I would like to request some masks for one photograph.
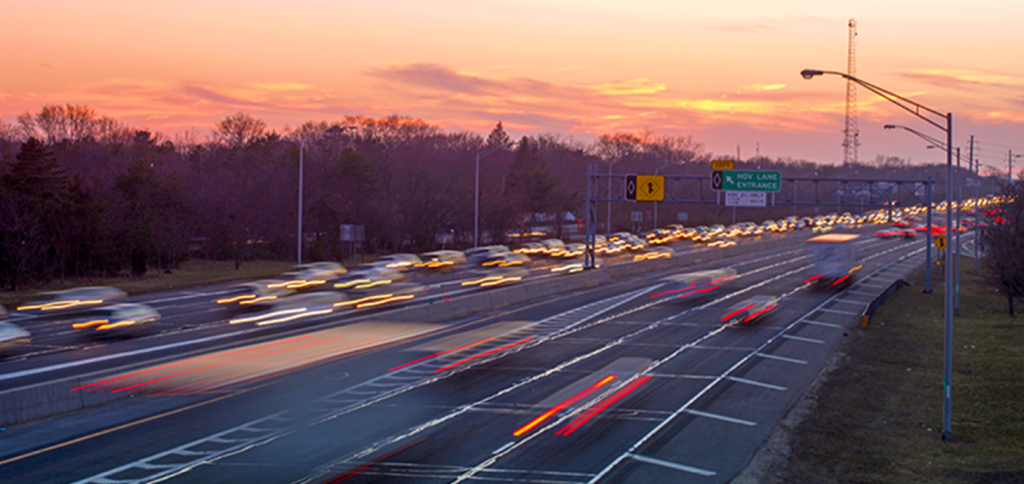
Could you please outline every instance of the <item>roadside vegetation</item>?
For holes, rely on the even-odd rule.
[[[933,274],[933,294],[923,294],[924,269],[911,278],[912,286],[903,288],[876,313],[869,328],[853,330],[841,348],[840,364],[808,397],[811,407],[806,418],[788,432],[788,457],[776,462],[768,473],[776,483],[1024,483],[1024,338],[1024,320],[1007,315],[1006,297],[985,280],[992,280],[983,267],[980,275],[974,275],[974,260],[964,257],[961,272],[961,316],[954,318],[952,442],[942,442],[943,328],[943,277],[938,267]]]
[[[232,261],[238,269],[253,260],[291,260],[295,252],[300,152],[303,163],[303,254],[306,261],[339,261],[351,255],[462,249],[473,246],[476,154],[490,153],[480,164],[480,244],[509,243],[508,234],[544,229],[547,236],[562,238],[564,231],[573,231],[584,212],[587,166],[597,166],[600,172],[709,176],[710,153],[691,136],[667,136],[651,132],[602,134],[590,143],[548,134],[520,137],[513,146],[500,121],[488,135],[451,130],[400,115],[377,119],[353,115],[330,121],[310,121],[279,133],[248,113],[231,113],[205,133],[193,130],[173,137],[125,125],[84,105],[45,105],[39,111],[23,113],[15,124],[0,122],[0,287],[13,291],[48,285],[52,282],[130,274],[139,279],[156,268],[174,270],[190,258]],[[753,157],[736,163],[737,169],[780,170],[787,176],[814,176],[849,179],[922,178],[931,175],[941,184],[945,171],[934,165],[910,165],[910,160],[879,155],[873,162],[832,165],[785,158]],[[730,206],[663,203],[661,225],[683,217],[691,225],[712,225],[732,216]],[[814,215],[812,207],[776,207],[761,209],[760,215],[774,220],[790,215]],[[612,226],[619,231],[631,227],[630,208],[613,209]],[[342,240],[342,226],[364,226],[363,241]],[[597,219],[606,220],[602,205]]]

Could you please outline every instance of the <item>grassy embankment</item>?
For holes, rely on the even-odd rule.
[[[51,291],[83,286],[112,286],[120,288],[130,294],[137,294],[242,280],[258,279],[273,276],[294,268],[294,263],[279,261],[255,261],[245,262],[237,271],[232,261],[212,261],[192,260],[182,264],[180,268],[168,274],[156,269],[150,271],[146,276],[139,278],[125,277],[95,278],[76,280],[68,280],[63,284],[56,282],[47,286],[20,291],[8,291],[0,292],[0,303],[9,309],[16,305],[32,299],[34,295],[40,292]]]
[[[925,271],[919,271],[910,281],[914,286],[903,288],[877,312],[869,328],[852,331],[840,350],[846,361],[815,391],[816,402],[808,417],[789,432],[789,460],[776,463],[770,474],[783,483],[1024,483],[1024,306],[1016,306],[1020,317],[1009,318],[1006,299],[975,274],[973,259],[962,259],[960,316],[954,318],[952,401],[952,442],[942,442],[943,328],[943,274],[938,267],[933,274],[933,294],[923,294]]]

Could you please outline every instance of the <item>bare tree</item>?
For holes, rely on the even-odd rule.
[[[982,233],[982,242],[984,249],[984,261],[988,270],[988,282],[1004,293],[1007,298],[1009,315],[1014,316],[1014,301],[1024,299],[1024,182],[1016,181],[1003,186],[1002,194],[1004,202],[995,207],[987,210],[987,224]]]
[[[243,112],[238,112],[228,116],[223,120],[218,122],[214,131],[216,137],[230,147],[235,148],[246,146],[256,139],[262,136],[266,129],[266,123],[263,121]]]

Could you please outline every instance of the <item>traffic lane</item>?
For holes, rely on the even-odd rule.
[[[274,397],[281,395],[292,395],[297,390],[315,389],[320,393],[329,392],[337,389],[336,374],[351,374],[342,383],[349,385],[379,375],[397,364],[408,362],[418,354],[412,347],[422,342],[411,342],[405,345],[399,345],[355,356],[359,361],[350,367],[337,368],[344,361],[334,362],[313,368],[314,373],[324,374],[324,382],[318,382],[315,376],[311,381],[318,383],[314,387],[303,384],[291,386],[296,381],[291,373],[274,386],[266,390],[256,389],[247,394],[246,401],[255,403],[239,407],[234,403],[227,407],[228,402],[203,410],[203,416],[210,412],[215,416],[209,419],[203,418],[205,424],[195,427],[170,420],[164,420],[172,430],[170,435],[178,435],[183,431],[198,434],[224,428],[239,419],[244,420],[249,417],[267,415],[275,411],[291,408],[311,400],[310,396],[274,403]],[[439,333],[436,338],[443,337],[447,334],[489,325],[494,321],[518,320],[524,318],[523,312],[534,312],[539,317],[553,310],[562,310],[577,306],[582,295],[566,295],[544,303],[529,305],[517,313],[512,310],[501,317],[487,316],[473,318],[469,324]],[[109,448],[112,452],[99,456],[98,461],[106,463],[121,461],[140,452],[144,454],[151,449],[146,446],[138,446],[136,442],[101,441],[101,445],[88,446],[89,451],[79,449],[73,453],[85,456],[90,451]],[[590,289],[581,293],[592,293],[591,297],[602,299],[619,292],[615,287]],[[174,442],[174,440],[157,436],[152,440],[146,440],[162,450],[165,442]],[[87,462],[75,462],[71,468],[92,469]],[[147,428],[163,428],[160,420],[151,424],[147,424]],[[221,409],[220,413],[213,412],[215,407]],[[306,374],[300,371],[294,374],[300,376]]]
[[[474,368],[451,376],[432,385],[391,400],[388,405],[392,410],[379,417],[368,416],[374,409],[361,410],[359,415],[346,416],[346,420],[339,420],[340,428],[349,428],[358,421],[385,421],[392,426],[397,418],[422,411],[423,407],[438,406],[446,410],[466,406],[469,399],[499,392],[504,382],[521,380],[527,376],[537,368],[548,368],[583,351],[596,349],[611,337],[636,330],[629,322],[616,328],[607,323],[583,330],[581,336],[560,338],[504,357],[499,362],[481,369]],[[604,366],[611,362],[636,353],[642,347],[644,355],[658,358],[676,349],[675,344],[665,344],[663,335],[660,343],[652,344],[642,341],[635,344],[620,345],[598,358],[588,360],[572,371],[543,380],[543,389],[531,391],[538,395],[545,395],[571,384],[583,372],[592,371],[587,366]],[[299,442],[281,442],[282,449],[267,451],[266,455],[228,457],[224,462],[225,466],[245,466],[245,463],[264,462],[286,449],[295,448]],[[458,428],[469,429],[475,436],[481,426],[470,422],[457,424]],[[450,452],[463,457],[473,454],[457,449],[444,449],[445,454]],[[320,448],[325,455],[347,451],[343,449],[329,451],[323,448],[324,443],[313,446]],[[706,328],[695,326],[688,329],[695,332],[687,340],[706,331]],[[499,444],[507,443],[508,433],[497,432]],[[492,443],[473,441],[470,448],[486,447]],[[196,482],[212,477],[197,474]],[[587,333],[599,331],[602,333],[590,338]],[[453,395],[463,398],[446,403]],[[334,434],[334,430],[325,430],[326,435]],[[609,330],[620,334],[607,335]],[[457,439],[467,439],[471,436],[461,437]],[[440,411],[434,418],[441,417]],[[415,421],[405,424],[412,426]],[[273,442],[267,446],[277,446]]]
[[[707,377],[701,373],[707,372],[707,375],[714,375],[723,372],[736,363],[739,356],[730,355],[728,350],[722,350],[726,348],[733,351],[751,351],[779,328],[763,327],[761,332],[747,327],[734,327],[738,331],[732,332],[718,333],[727,336],[731,334],[732,338],[719,337],[723,341],[713,340],[708,343],[713,344],[719,348],[699,348],[703,349],[716,349],[720,351],[704,352],[696,349],[689,352],[686,356],[691,356],[701,364],[687,362],[684,367],[698,370],[697,375],[686,375],[670,374],[669,377],[683,382],[682,386],[677,381],[673,381],[671,391],[681,390],[684,394],[666,400],[672,402],[688,398],[687,389],[682,387],[690,386],[689,392],[693,394],[700,385],[699,381]],[[530,463],[543,462],[554,454],[559,456],[551,460],[564,464],[573,454],[569,456],[562,456],[556,453],[560,450],[545,448],[538,453],[539,458],[525,457],[523,465],[510,465],[515,472],[519,472],[523,469],[537,469]],[[665,335],[659,334],[655,336],[658,342],[649,344],[640,341],[628,347],[641,347],[649,352],[652,348],[660,348],[665,346],[674,347],[671,343],[665,344]],[[563,467],[557,467],[558,472],[574,472],[586,476],[588,469],[593,469],[591,462],[584,459],[583,467],[579,469],[567,469]],[[441,468],[445,466],[470,466],[463,461],[451,460],[450,461],[433,463],[433,468]],[[668,409],[644,409],[648,414],[666,414]],[[805,304],[813,304],[821,295],[809,297]],[[590,341],[603,341],[606,337],[600,336],[595,338],[586,338]],[[654,394],[665,395],[671,392],[650,390]],[[478,427],[479,425],[467,424],[458,426],[459,428]],[[453,452],[455,460],[466,452]],[[637,414],[632,408],[624,411],[629,414]],[[510,357],[502,361],[507,363],[514,359]],[[402,463],[399,467],[406,467],[409,463]],[[477,444],[472,444],[469,448],[475,448]],[[618,439],[605,439],[612,442]],[[491,442],[478,444],[484,446]],[[539,362],[531,361],[534,366]],[[797,311],[806,311],[806,307]],[[593,453],[588,449],[588,456]],[[700,327],[699,323],[692,327]],[[545,367],[542,360],[540,366]],[[550,346],[553,342],[545,344]],[[769,333],[767,335],[757,333]]]
[[[0,363],[0,368],[8,373],[36,367],[43,367],[49,364],[59,364],[99,356],[115,354],[120,351],[125,352],[144,350],[157,345],[172,345],[196,339],[224,336],[233,330],[217,311],[210,311],[212,321],[194,324],[187,328],[167,328],[157,334],[129,341],[109,340],[79,339],[77,335],[68,335],[63,345],[36,342],[39,346],[35,348],[35,358],[26,359],[23,355],[10,355],[5,362]],[[741,267],[745,264],[755,264],[762,260],[767,260],[793,251],[780,252],[765,251],[765,255],[759,258],[737,261],[737,267]],[[333,315],[319,320],[334,320],[338,315]],[[694,267],[708,267],[707,262]],[[79,349],[86,350],[88,354],[80,354]],[[724,262],[736,261],[735,257]],[[674,271],[662,271],[666,274]],[[370,311],[364,309],[363,314]],[[356,312],[353,316],[360,314]]]

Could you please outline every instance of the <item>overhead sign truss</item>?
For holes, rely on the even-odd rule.
[[[778,172],[747,171],[750,173],[769,173],[763,183],[772,183],[767,189],[750,189],[746,193],[765,192],[765,206],[809,206],[834,207],[837,212],[856,209],[895,208],[930,204],[935,190],[935,182],[931,180],[896,180],[805,177],[784,177]],[[713,190],[713,175],[639,175],[599,173],[595,165],[590,165],[587,171],[586,239],[585,267],[594,267],[594,243],[596,235],[597,202],[616,202],[693,203],[724,204],[723,192],[729,193],[722,176],[723,191]],[[760,195],[747,195],[740,199],[733,195],[735,204],[760,204]],[[720,175],[740,173],[735,170],[714,170]],[[934,199],[941,200],[946,199],[946,193],[934,193]],[[645,196],[643,182],[651,182],[647,187]]]

